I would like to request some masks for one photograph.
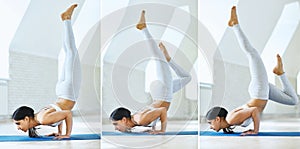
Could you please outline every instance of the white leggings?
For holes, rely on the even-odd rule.
[[[251,78],[251,81],[249,85],[249,90],[248,90],[251,98],[260,99],[271,100],[280,103],[288,105],[294,105],[298,103],[298,99],[297,95],[295,91],[292,87],[285,74],[280,75],[279,78],[283,87],[283,89],[282,90],[268,82],[268,79],[264,64],[257,50],[252,47],[247,38],[242,31],[239,25],[236,25],[232,27],[235,34],[241,47],[246,54],[247,57],[249,61],[249,66]]]
[[[63,44],[63,48],[65,53],[65,57],[63,66],[61,70],[57,70],[59,71],[58,81],[56,85],[56,95],[60,98],[62,98],[74,101],[78,98],[81,81],[81,67],[78,52],[75,43],[71,22],[71,20],[65,20],[64,23],[64,31]],[[59,61],[59,63],[63,63],[61,62]]]
[[[155,68],[155,72],[157,80],[152,81],[150,84],[150,94],[153,100],[164,100],[168,102],[171,102],[173,93],[177,92],[179,90],[185,86],[191,79],[191,75],[183,69],[178,65],[171,59],[170,62],[167,62],[165,57],[162,52],[157,45],[157,44],[146,27],[141,31],[143,32],[145,36],[152,56],[156,62]],[[170,66],[172,68],[179,78],[173,80],[172,75],[170,70]]]

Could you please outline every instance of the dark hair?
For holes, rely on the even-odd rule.
[[[208,120],[212,120],[216,118],[216,117],[220,117],[225,119],[228,113],[228,112],[225,108],[216,106],[216,107],[211,108],[207,113],[206,115],[206,119]],[[225,128],[222,129],[224,133],[233,133],[233,131],[234,127],[230,127],[232,126]]]
[[[15,121],[22,120],[27,116],[30,118],[34,118],[34,110],[31,108],[26,106],[22,106],[17,109],[15,111],[12,116],[12,119],[17,120]]]
[[[122,119],[123,117],[131,119],[131,113],[128,109],[121,107],[119,108],[118,108],[113,111],[110,116],[110,120],[114,120],[117,121]]]
[[[14,111],[13,116],[12,114],[12,119],[17,121],[22,120],[27,116],[30,118],[34,118],[34,110],[31,108],[26,106],[22,106],[20,107]],[[29,128],[28,133],[29,137],[35,138],[40,137],[37,132],[35,127],[31,128]]]

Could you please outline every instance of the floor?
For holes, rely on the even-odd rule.
[[[72,140],[68,141],[54,141],[20,142],[0,142],[0,148],[15,149],[25,148],[36,149],[40,149],[42,145],[42,149],[55,149],[59,148],[64,149],[99,149],[101,145],[101,144],[100,140]],[[90,121],[88,122],[80,116],[77,116],[73,117],[73,125],[72,134],[85,134],[100,133],[99,127],[101,122],[97,122],[98,118],[95,116],[91,115],[89,119],[90,120],[92,119],[96,121]],[[11,119],[7,118],[0,117],[0,135],[27,135],[27,133],[25,133],[16,129],[16,125],[13,123]],[[38,128],[38,133],[41,135],[45,135],[57,131],[57,130],[56,126],[55,128],[47,126],[41,126],[39,130]],[[96,128],[98,128],[98,133],[96,129]]]
[[[198,147],[198,136],[196,135],[191,135],[187,136],[181,135],[164,135],[166,136],[160,135],[156,135],[158,136],[102,136],[101,148],[106,149],[134,148],[153,149],[182,149],[186,148],[191,149],[197,149]],[[191,121],[187,122],[183,121],[168,121],[167,131],[197,131],[199,126],[198,125],[197,121]],[[102,125],[103,130],[108,131],[114,131],[114,130],[111,124],[105,124],[107,125]]]
[[[200,136],[199,141],[199,147],[202,149],[216,149],[220,148],[225,149],[241,148],[246,149],[270,149],[268,148],[276,149],[280,149],[284,148],[289,149],[298,149],[300,145],[300,137],[274,137],[270,136],[270,137],[263,136],[259,137],[255,136],[235,137],[220,137]],[[300,118],[294,117],[285,118],[281,117],[266,119],[261,121],[260,131],[273,132],[283,131],[284,132],[300,132]],[[202,131],[210,131],[207,123],[201,123],[200,127]],[[238,132],[252,128],[253,128],[253,125],[249,125],[247,128],[243,128],[237,127],[234,131]]]
[[[57,141],[35,142],[0,142],[0,147],[12,149],[17,148],[30,148],[34,149],[43,147],[43,149],[55,149],[59,148],[74,149],[119,149],[137,148],[166,149],[195,149],[199,148],[204,149],[216,149],[220,148],[225,149],[239,148],[248,149],[269,149],[267,148],[278,149],[285,148],[290,149],[299,148],[300,144],[300,137],[257,137],[253,136],[241,137],[216,137],[191,135],[187,136],[180,135],[176,136],[168,135],[164,136],[161,135],[157,136],[102,136],[101,140],[85,140]],[[300,117],[275,117],[275,118],[262,119],[261,124],[260,131],[279,131],[300,132]],[[199,126],[196,120],[187,122],[179,121],[169,121],[167,131],[177,131],[181,130],[188,131],[196,131]],[[99,123],[92,124],[91,121],[87,126],[87,123],[79,117],[74,117],[73,134],[88,133],[94,133],[95,131],[93,127],[97,127]],[[0,118],[0,135],[27,135],[27,133],[16,130],[16,126],[12,123],[12,121],[6,118]],[[42,135],[56,131],[56,128],[55,128],[45,126],[38,130],[41,135]],[[209,125],[203,121],[200,125],[200,131],[209,131]],[[112,125],[108,124],[104,124],[101,128],[105,131],[114,131]],[[235,131],[241,131],[252,128],[252,124],[246,128],[236,127]]]

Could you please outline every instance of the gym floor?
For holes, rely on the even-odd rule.
[[[100,140],[71,140],[67,141],[63,140],[65,141],[41,141],[7,142],[0,142],[0,148],[14,149],[27,148],[34,149],[38,148],[49,149],[55,149],[59,148],[66,149],[99,149],[101,144],[100,145]],[[90,115],[89,120],[93,120],[95,121],[90,121],[88,122],[80,117],[81,116],[74,116],[73,119],[73,125],[72,134],[93,134],[98,133],[96,128],[100,129],[100,122],[96,122],[99,120],[95,116],[91,116]],[[0,118],[0,135],[23,135],[27,136],[28,134],[21,131],[17,130],[16,126],[11,119],[7,118]],[[57,127],[44,126],[40,126],[38,130],[39,135],[44,135],[49,134],[55,132],[57,132]]]
[[[197,149],[198,147],[198,136],[196,135],[158,135],[150,136],[146,135],[148,136],[102,136],[101,139],[102,140],[101,144],[101,148],[110,149],[128,148],[159,149],[170,149],[168,148],[179,149],[187,148],[190,149]],[[197,121],[168,121],[167,131],[198,131],[198,129],[199,125],[198,125]],[[113,125],[109,124],[103,124],[102,127],[104,131],[114,131]],[[156,127],[160,127],[159,125]]]
[[[176,149],[187,148],[192,149],[196,148],[207,149],[216,149],[214,148],[230,149],[240,147],[244,149],[261,149],[270,148],[274,149],[289,148],[287,149],[299,148],[300,144],[299,137],[287,137],[265,136],[247,136],[243,137],[215,136],[203,136],[191,135],[187,136],[183,135],[159,135],[157,136],[102,136],[101,140],[81,140],[59,141],[47,141],[25,142],[0,142],[1,148],[13,148],[41,148],[41,146],[45,149],[63,148],[76,149],[97,149],[102,148],[108,149],[131,148],[146,148],[157,149],[172,148]],[[280,116],[278,117],[266,118],[261,121],[260,130],[262,132],[300,132],[299,122],[300,124],[300,118],[296,116]],[[94,127],[99,126],[97,122],[87,124],[81,117],[74,117],[73,134],[90,134],[95,133]],[[169,121],[167,131],[197,131],[199,126],[196,120],[187,122],[181,121]],[[17,130],[11,119],[5,118],[0,118],[0,122],[1,126],[0,131],[0,135],[26,135],[28,134]],[[37,130],[41,136],[49,133],[55,132],[56,128],[46,126],[42,126]],[[205,121],[201,121],[200,126],[200,131],[210,131],[209,126]],[[103,124],[102,127],[104,131],[114,131],[112,124]],[[233,131],[240,132],[252,128],[252,124],[245,128],[237,127]]]
[[[234,137],[224,136],[200,136],[199,140],[199,145],[201,149],[215,149],[219,148],[226,149],[240,148],[247,149],[266,149],[270,148],[275,149],[280,149],[284,148],[289,149],[294,149],[299,148],[300,144],[299,137],[287,137],[265,136],[244,136],[239,137],[233,136]],[[262,120],[260,124],[260,131],[263,132],[300,132],[299,122],[300,124],[300,118],[295,116],[291,117],[280,116],[278,117],[274,117]],[[213,131],[209,129],[209,125],[204,122],[200,124],[201,131]],[[253,124],[252,124],[245,128],[237,127],[233,131],[240,132],[253,128]]]

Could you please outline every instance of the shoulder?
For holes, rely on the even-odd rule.
[[[234,111],[229,112],[226,118],[227,123],[231,125],[238,125],[242,123],[243,123],[243,121],[252,116],[251,115],[251,114],[254,109],[255,111],[255,108],[251,107],[242,107],[238,108],[233,110]]]

